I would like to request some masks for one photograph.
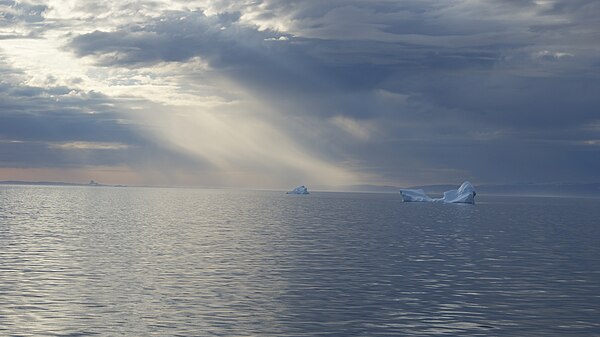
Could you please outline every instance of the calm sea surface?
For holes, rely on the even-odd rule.
[[[414,204],[401,202],[400,194],[314,193],[307,196],[286,195],[279,192],[133,188],[0,186],[0,336],[491,336],[600,336],[600,199],[585,199],[477,197],[477,205]]]

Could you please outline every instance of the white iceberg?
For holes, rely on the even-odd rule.
[[[297,187],[293,189],[293,190],[286,193],[287,194],[309,194],[308,190],[307,189],[304,185]]]
[[[431,198],[421,189],[401,189],[400,192],[404,202],[433,202],[456,203],[463,203],[474,204],[474,199],[476,192],[473,186],[470,182],[466,181],[457,189],[444,192],[444,196],[441,198]]]
[[[449,203],[465,203],[474,204],[474,199],[476,192],[474,188],[470,182],[466,181],[456,190],[452,190],[444,192],[443,201]]]

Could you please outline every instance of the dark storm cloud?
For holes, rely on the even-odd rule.
[[[20,70],[10,67],[0,56],[0,168],[82,168],[98,166],[116,166],[125,165],[141,171],[149,167],[159,167],[164,163],[170,163],[182,167],[197,167],[207,164],[198,159],[188,157],[143,135],[144,126],[135,123],[127,118],[124,112],[127,108],[114,99],[97,92],[53,85],[54,78],[47,79],[48,86],[41,87],[26,85],[21,81],[23,74]]]
[[[260,31],[239,21],[239,14],[208,16],[201,12],[171,12],[164,16],[143,24],[128,25],[111,32],[97,31],[74,38],[70,46],[81,56],[94,56],[99,64],[109,67],[114,66],[137,67],[150,65],[162,62],[184,62],[193,57],[201,57],[221,73],[243,83],[258,95],[265,94],[277,98],[285,97],[282,101],[316,102],[328,104],[324,94],[336,94],[355,92],[360,95],[380,88],[386,80],[402,76],[406,69],[452,69],[490,67],[499,56],[498,48],[487,47],[484,51],[468,47],[460,48],[434,48],[413,43],[360,40],[331,40],[297,37],[271,30]],[[370,113],[368,108],[359,110],[343,108],[355,105],[354,99],[344,99],[339,107],[322,108],[314,107],[309,111],[327,116],[342,108],[346,113],[361,116]]]
[[[100,94],[92,92],[84,93],[64,87],[55,87],[45,88],[26,86],[14,86],[0,85],[0,134],[4,139],[19,140],[46,141],[70,141],[74,140],[97,141],[124,141],[129,142],[133,140],[131,134],[124,125],[119,124],[120,117],[110,107],[110,99]]]
[[[74,38],[70,46],[81,56],[92,55],[97,56],[100,63],[105,66],[120,65],[138,66],[166,61],[185,61],[195,56],[202,55],[216,64],[239,63],[243,58],[251,62],[259,55],[252,55],[259,52],[253,48],[265,38],[270,36],[233,24],[238,20],[239,14],[226,14],[210,17],[205,16],[202,12],[178,11],[170,11],[160,18],[155,18],[149,22],[124,26],[113,32],[94,31]]]
[[[127,162],[126,152],[133,152],[126,149],[143,144],[141,138],[132,130],[121,123],[121,118],[111,107],[111,100],[102,94],[91,92],[83,92],[62,86],[37,87],[24,85],[22,82],[10,77],[20,72],[0,62],[0,74],[4,75],[0,83],[0,167],[73,167],[91,165],[112,165]],[[77,149],[61,148],[60,144],[67,144],[74,142],[82,142],[86,144],[93,144],[99,142],[114,144],[126,144],[121,148],[113,149]]]
[[[70,46],[81,56],[95,56],[100,64],[107,66],[121,66],[136,67],[150,65],[161,62],[184,62],[194,57],[201,57],[221,72],[254,86],[264,88],[268,87],[295,91],[317,91],[325,85],[316,76],[308,76],[301,72],[311,66],[302,46],[283,41],[265,41],[270,38],[277,38],[283,35],[272,32],[259,32],[238,22],[238,14],[225,14],[213,17],[207,17],[201,12],[170,12],[163,17],[141,25],[126,26],[115,32],[103,32],[97,31],[74,38]]]

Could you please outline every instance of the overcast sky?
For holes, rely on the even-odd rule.
[[[281,0],[113,1],[53,0],[32,2],[0,0],[0,180],[99,181],[105,183],[267,188],[364,184],[409,185],[463,182],[485,183],[548,182],[600,182],[600,2],[596,0],[343,0],[313,1]]]

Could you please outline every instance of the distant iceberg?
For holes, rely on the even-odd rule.
[[[304,185],[297,187],[293,189],[293,190],[286,193],[287,194],[309,194],[308,190],[307,189]]]
[[[400,192],[404,202],[433,202],[456,203],[463,203],[474,204],[474,199],[476,192],[473,186],[470,182],[466,181],[457,189],[444,192],[444,196],[441,198],[431,198],[421,189],[401,189]]]

